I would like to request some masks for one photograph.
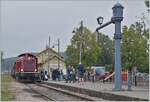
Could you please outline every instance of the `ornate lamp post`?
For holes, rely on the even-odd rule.
[[[81,26],[80,38],[80,42],[79,55],[79,64],[81,64],[82,60],[82,50],[81,52],[82,48],[82,41],[83,29],[83,21],[81,21],[81,25],[80,28]],[[76,33],[76,30],[73,30],[72,33]]]
[[[58,43],[53,45],[52,48],[55,48],[53,47],[58,46],[58,71],[60,68],[60,58],[59,60],[60,54],[60,40],[58,38]]]
[[[101,29],[107,26],[108,25],[112,24],[111,23],[115,24],[115,32],[114,36],[115,42],[115,83],[114,90],[116,90],[120,91],[122,88],[122,81],[121,70],[122,72],[121,63],[121,42],[120,44],[121,38],[121,22],[123,19],[123,8],[124,8],[120,3],[116,3],[113,7],[112,10],[113,8],[113,16],[110,21],[102,25],[101,24],[102,24],[101,20],[102,22],[102,17],[97,18],[100,19],[96,21],[98,21],[98,25],[99,23],[100,25],[101,26],[96,29],[97,32]]]

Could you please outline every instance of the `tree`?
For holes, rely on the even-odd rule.
[[[113,40],[109,38],[110,37],[101,33],[98,33],[97,37],[97,41],[99,45],[100,47],[101,45],[101,56],[98,56],[98,60],[97,63],[102,65],[107,67],[105,68],[109,70],[107,71],[113,71],[114,57],[114,41]]]
[[[68,65],[69,64],[74,65],[74,66],[78,64],[79,62],[79,47],[81,42],[82,46],[82,63],[86,65],[86,66],[90,66],[96,63],[97,61],[98,55],[101,54],[101,50],[100,45],[99,47],[97,43],[94,35],[88,28],[84,27],[83,26],[83,31],[82,35],[81,34],[81,26],[80,28],[76,30],[75,34],[72,38],[71,41],[71,45],[68,46],[66,52],[68,57],[66,61]],[[79,36],[81,36],[83,36],[81,37]],[[81,40],[79,39],[81,38]]]
[[[124,26],[123,29],[122,39],[123,37],[122,42],[122,57],[123,65],[124,67],[129,69],[131,71],[133,66],[137,66],[138,62],[137,61],[139,60],[136,60],[140,57],[138,57],[140,52],[142,52],[139,50],[143,50],[140,48],[142,47],[140,42],[142,42],[137,40],[141,40],[138,38],[140,38],[136,32],[135,27],[134,25],[131,25],[129,29],[127,26]]]
[[[66,63],[68,65],[73,65],[75,67],[78,63],[79,56],[77,48],[76,48],[71,45],[70,44],[67,48],[66,53],[67,54]]]
[[[3,51],[0,51],[1,56],[1,60],[3,60]]]
[[[148,71],[148,60],[147,45],[147,41],[144,36],[145,35],[147,34],[142,34],[142,28],[141,24],[137,23],[136,24],[132,24],[129,28],[126,26],[123,27],[122,40],[122,55],[123,67],[127,69],[128,69],[129,76],[128,79],[129,77],[128,84],[129,82],[128,86],[129,90],[131,90],[131,86],[132,84],[131,79],[132,69],[135,67],[137,67],[141,72],[142,70],[146,72]]]
[[[139,21],[138,21],[134,24],[132,24],[129,28],[126,26],[123,27],[122,40],[122,55],[123,67],[127,69],[128,69],[128,89],[131,90],[132,82],[132,70],[135,66],[138,70],[138,71],[145,72],[149,73],[149,57],[148,59],[149,53],[148,43],[149,35],[149,29],[147,28],[147,24],[149,24],[149,21],[146,16],[146,13],[142,13],[142,17],[139,17]],[[145,2],[145,4],[148,8],[149,6],[149,1],[147,0]],[[149,14],[149,9],[148,12]],[[136,80],[135,81],[136,83]]]
[[[135,26],[135,28],[137,32],[140,36],[143,41],[143,47],[145,48],[143,48],[145,52],[144,56],[145,56],[146,59],[148,59],[149,53],[149,42],[148,44],[149,38],[149,17],[148,19],[149,11],[150,11],[149,8],[149,0],[145,0],[145,3],[144,1],[146,8],[147,6],[147,12],[143,12],[141,16],[142,17],[138,17],[138,21],[134,24]],[[137,69],[141,72],[145,72],[149,73],[148,62],[148,60],[147,60],[140,66],[142,67]]]
[[[149,0],[145,0],[145,4],[147,8],[148,13],[150,11],[149,6]]]
[[[150,29],[146,28],[146,24],[141,22],[136,22],[135,27],[136,32],[139,36],[139,41],[137,41],[141,44],[140,51],[142,52],[139,53],[140,57],[138,60],[139,61],[137,62],[141,64],[137,66],[139,66],[138,69],[139,71],[144,72],[148,72],[146,73],[150,72],[147,70],[149,70],[148,66],[148,62],[149,50],[149,46],[148,42],[149,38],[149,30]]]

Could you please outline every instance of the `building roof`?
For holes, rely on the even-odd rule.
[[[65,60],[55,55],[53,56],[51,55],[49,59],[48,59],[44,62],[43,63],[39,63],[38,66],[40,66],[44,64],[46,62],[53,60],[55,58],[60,58],[58,59],[64,62],[65,62]]]
[[[58,53],[51,48],[46,48],[46,49],[38,53],[37,56],[41,54],[42,53],[44,53],[48,51],[49,50],[57,54]]]
[[[35,56],[37,56],[48,51],[49,49],[51,51],[58,56],[60,56],[62,59],[63,57],[64,56],[58,55],[58,53],[51,48],[48,48],[42,51]]]
[[[50,58],[51,58],[54,57],[52,58],[56,57],[63,61],[64,63],[64,59],[65,60],[63,56],[60,55],[62,54],[58,55],[58,53],[51,48],[48,48],[38,53],[36,56],[40,56],[40,54],[45,53],[49,51],[53,52],[54,54],[55,55],[51,55]]]

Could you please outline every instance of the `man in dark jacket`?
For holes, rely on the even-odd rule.
[[[83,64],[79,64],[78,69],[77,67],[78,71],[79,82],[83,82],[84,81],[84,77],[85,69]]]
[[[67,83],[68,81],[71,82],[71,74],[72,70],[70,64],[67,69]]]
[[[44,82],[44,73],[45,72],[41,71],[41,78]]]

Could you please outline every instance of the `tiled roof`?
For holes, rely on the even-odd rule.
[[[56,53],[55,57],[57,54],[57,58],[59,56],[60,59],[64,60],[63,56],[59,55],[58,54],[58,53],[51,48],[48,48],[44,50],[37,54],[36,56],[38,56],[43,53],[47,52],[49,50],[53,52],[55,55]]]

